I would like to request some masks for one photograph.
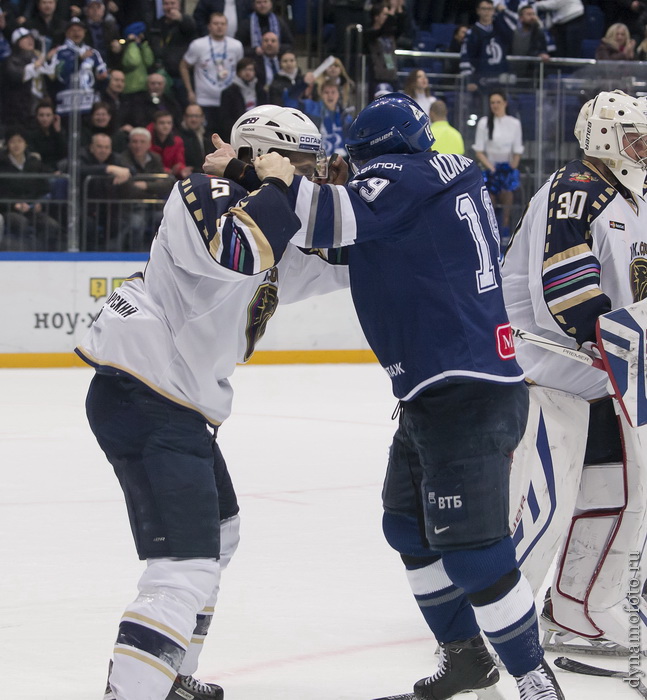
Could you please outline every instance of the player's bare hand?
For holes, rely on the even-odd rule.
[[[292,182],[295,170],[295,168],[287,157],[282,156],[277,153],[273,152],[258,157],[253,162],[258,177],[262,180],[268,177],[275,177],[281,179],[289,186]]]
[[[212,143],[217,150],[206,156],[203,166],[204,173],[221,177],[224,173],[227,166],[232,159],[236,157],[235,151],[230,144],[224,142],[216,132],[212,136]]]
[[[215,133],[212,136],[212,142],[214,146],[217,150],[220,150],[224,153],[230,153],[232,157],[236,157],[236,154],[233,148],[230,144],[223,141],[219,134]]]
[[[342,156],[337,154],[335,159],[329,162],[327,183],[335,185],[345,185],[348,179],[348,165]]]

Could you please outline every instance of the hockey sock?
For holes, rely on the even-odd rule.
[[[408,581],[417,603],[428,625],[439,643],[470,639],[480,632],[472,608],[463,590],[455,586],[447,575],[440,556],[423,560],[402,554],[402,559],[405,564]]]
[[[213,559],[151,559],[140,580],[138,596],[127,608],[122,617],[114,650],[114,660],[110,678],[110,684],[118,700],[147,700],[152,697],[166,697],[183,662],[196,621],[197,611],[205,607],[209,593],[215,590],[220,573],[218,562]]]
[[[443,553],[443,562],[452,581],[465,589],[479,626],[487,637],[511,675],[521,676],[539,665],[543,657],[543,650],[539,641],[538,623],[532,590],[528,582],[517,568],[512,540],[508,537],[491,546],[476,550],[465,550]]]
[[[199,656],[203,649],[205,639],[212,621],[220,586],[220,576],[215,588],[208,599],[204,608],[197,616],[196,623],[190,642],[178,673],[184,676],[190,676],[195,674],[198,668]],[[240,538],[239,531],[241,518],[237,515],[221,521],[220,528],[221,555],[219,561],[220,572],[224,571],[237,549]]]
[[[399,552],[407,570],[407,577],[413,594],[428,625],[438,641],[452,641],[470,638],[478,634],[478,627],[472,610],[463,591],[452,583],[445,570],[439,554],[430,550],[424,537],[421,533],[417,518],[385,512],[383,518],[383,530],[388,543]]]

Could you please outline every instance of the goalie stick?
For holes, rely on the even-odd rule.
[[[560,669],[584,675],[604,677],[619,678],[624,681],[644,698],[647,698],[647,686],[638,678],[629,671],[625,672],[590,665],[565,657],[557,657],[554,661],[554,665]],[[643,674],[639,670],[638,674]]]
[[[542,347],[552,352],[563,355],[577,361],[605,371],[605,367],[600,359],[589,354],[581,350],[577,350],[516,327],[512,327],[512,336]]]

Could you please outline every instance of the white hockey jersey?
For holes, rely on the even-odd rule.
[[[612,186],[590,162],[577,160],[568,164],[552,175],[531,200],[514,234],[503,264],[503,291],[509,318],[513,326],[574,348],[586,341],[595,341],[595,324],[599,315],[647,297],[647,202],[635,197],[619,184]],[[564,390],[589,400],[607,396],[607,374],[541,348],[526,341],[517,341],[517,358],[529,379],[543,386]]]
[[[280,300],[288,303],[348,286],[347,266],[332,264],[324,250],[312,255],[288,243],[299,223],[289,206],[284,190],[275,184],[265,184],[258,190],[249,194],[232,181],[199,174],[177,183],[171,194],[144,273],[133,275],[111,294],[76,352],[99,371],[120,371],[134,377],[165,397],[199,412],[213,425],[219,425],[230,413],[232,390],[228,380],[237,364],[249,360]]]

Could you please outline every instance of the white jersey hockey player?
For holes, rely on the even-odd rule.
[[[644,537],[644,488],[647,483],[647,460],[639,449],[640,439],[622,418],[610,397],[607,373],[520,339],[517,349],[518,359],[530,381],[539,386],[530,391],[535,403],[526,435],[514,457],[511,493],[512,528],[522,570],[537,590],[544,579],[560,541],[563,545],[545,614],[564,629],[590,639],[606,638],[630,647],[627,600],[632,552],[641,551]],[[647,203],[643,198],[647,156],[647,101],[616,92],[603,92],[582,107],[574,131],[585,156],[557,170],[532,199],[513,236],[503,264],[503,286],[507,310],[513,326],[572,348],[595,348],[597,317],[647,297]],[[624,433],[624,455],[618,423]]]
[[[139,557],[148,561],[139,583],[139,595],[127,608],[120,621],[105,700],[160,700],[171,699],[220,700],[223,688],[193,678],[218,591],[221,571],[234,553],[238,542],[238,504],[229,475],[213,433],[229,414],[233,392],[228,381],[237,363],[248,361],[277,305],[348,286],[347,267],[332,264],[324,251],[304,251],[288,243],[300,225],[288,202],[287,192],[295,171],[314,176],[322,138],[313,123],[298,111],[269,105],[250,111],[238,128],[245,131],[244,144],[253,146],[256,170],[263,184],[251,194],[231,180],[197,173],[176,184],[168,201],[145,271],[131,276],[109,298],[76,352],[97,370],[85,402],[91,427],[121,482]]]

